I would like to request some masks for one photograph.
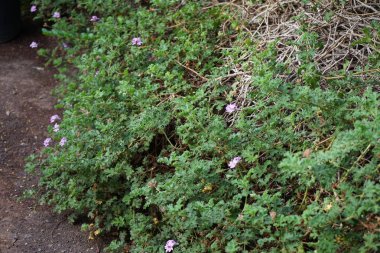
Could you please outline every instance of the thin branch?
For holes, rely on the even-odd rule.
[[[178,64],[191,72],[200,78],[204,81],[208,81],[209,80],[205,77],[199,74],[199,73],[192,69],[184,65],[177,60],[175,60],[177,64]]]

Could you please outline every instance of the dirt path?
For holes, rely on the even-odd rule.
[[[84,252],[99,252],[99,248],[96,242],[87,240],[87,235],[80,231],[79,227],[67,223],[64,216],[52,213],[51,208],[44,206],[39,206],[30,200],[21,202],[17,200],[27,185],[36,184],[36,179],[26,175],[23,170],[24,160],[28,155],[41,149],[43,140],[46,136],[46,127],[49,122],[49,117],[58,112],[53,108],[55,101],[51,95],[51,91],[55,84],[52,70],[45,68],[42,60],[37,58],[36,49],[31,49],[29,46],[32,41],[37,41],[42,46],[47,45],[48,41],[38,33],[39,29],[31,25],[25,27],[21,36],[12,42],[0,45],[0,253],[69,252],[79,253]]]

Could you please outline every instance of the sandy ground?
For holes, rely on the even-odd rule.
[[[46,137],[46,128],[49,123],[50,116],[59,112],[53,108],[55,100],[51,95],[52,89],[56,84],[53,78],[54,71],[44,66],[44,61],[37,56],[37,50],[29,47],[32,41],[38,42],[40,46],[48,46],[54,43],[49,41],[39,33],[40,28],[30,22],[24,22],[24,27],[20,36],[13,41],[0,45],[0,253],[69,252],[79,253],[84,252],[100,252],[100,242],[88,241],[86,233],[80,231],[80,227],[68,223],[63,215],[54,214],[50,207],[36,205],[35,201],[29,200],[19,201],[20,196],[25,188],[37,183],[37,179],[28,175],[24,172],[25,157],[41,149],[43,141]]]

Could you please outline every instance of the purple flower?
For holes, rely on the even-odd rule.
[[[234,168],[236,167],[239,162],[240,162],[242,158],[238,156],[238,157],[233,158],[228,164],[229,168],[233,169]]]
[[[237,110],[238,108],[236,104],[237,103],[232,103],[226,106],[226,112],[231,113]]]
[[[46,138],[43,143],[44,146],[47,147],[48,147],[50,143],[52,140],[51,138]]]
[[[100,20],[100,18],[98,18],[98,17],[94,15],[94,16],[91,17],[90,21],[92,22],[96,22]]]
[[[165,251],[168,252],[172,252],[174,247],[174,246],[178,244],[176,241],[172,240],[168,240],[166,243],[165,247]]]
[[[61,119],[57,114],[52,116],[51,115],[50,122],[50,123],[54,123],[56,120],[60,120]]]
[[[34,40],[30,45],[31,48],[37,48],[38,46],[38,42],[37,44]]]
[[[36,5],[32,5],[30,9],[30,13],[31,11],[32,13],[37,11],[37,9]]]
[[[136,37],[132,39],[132,45],[142,46],[140,45],[142,45],[142,41],[140,37]]]
[[[53,18],[60,18],[61,16],[60,17],[60,12],[54,12],[53,14]]]
[[[58,124],[56,123],[53,128],[53,129],[54,132],[58,132],[59,130],[60,129]]]
[[[66,144],[67,140],[67,139],[68,138],[64,137],[60,140],[59,144],[60,146],[64,146]]]
[[[68,48],[69,47],[67,43],[63,42],[62,44],[63,48]]]

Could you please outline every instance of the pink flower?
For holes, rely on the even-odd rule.
[[[237,110],[238,108],[236,104],[237,103],[233,103],[226,106],[226,112],[231,113]]]
[[[30,9],[30,13],[31,11],[32,13],[37,11],[37,9],[36,5],[32,5]]]
[[[43,143],[44,146],[47,147],[48,147],[50,143],[52,140],[51,138],[46,138]]]
[[[31,48],[37,48],[38,46],[38,42],[37,44],[34,40],[30,45]]]
[[[68,48],[69,47],[67,43],[63,42],[62,44],[63,48]]]
[[[136,37],[132,39],[132,45],[142,46],[140,45],[142,45],[142,41],[140,37]]]
[[[240,162],[242,158],[238,156],[238,157],[233,158],[228,164],[229,168],[233,169],[234,168],[236,167],[239,162]]]
[[[168,240],[166,243],[165,247],[165,251],[168,252],[172,252],[174,247],[174,246],[178,244],[176,241],[172,240]]]
[[[60,12],[54,12],[52,17],[55,18],[60,18],[61,16],[60,17]]]
[[[60,140],[59,144],[60,146],[64,146],[66,144],[67,140],[67,139],[68,138],[64,137]]]
[[[54,123],[56,120],[60,120],[61,119],[57,114],[52,116],[51,115],[50,122],[50,123]]]
[[[92,22],[96,22],[100,20],[100,18],[98,18],[98,17],[94,15],[94,16],[91,17],[90,21]]]
[[[53,130],[54,132],[58,132],[59,130],[59,125],[56,123],[53,128]]]

